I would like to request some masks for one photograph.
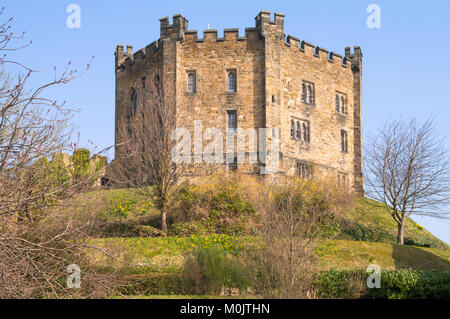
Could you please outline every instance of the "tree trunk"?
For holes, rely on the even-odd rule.
[[[398,229],[397,244],[402,245],[404,245],[404,221],[400,222],[402,223],[398,223]]]
[[[167,219],[167,213],[164,208],[163,210],[162,208],[161,213],[161,227],[162,231],[167,233],[168,232]]]

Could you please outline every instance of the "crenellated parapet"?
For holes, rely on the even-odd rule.
[[[351,64],[351,59],[346,56],[344,57],[341,55],[310,43],[303,40],[303,41],[294,36],[288,35],[286,39],[285,45],[299,51],[299,52],[313,56],[320,59],[327,59],[331,63],[339,62],[342,67],[347,68],[348,65]]]
[[[198,38],[198,30],[189,30],[185,32],[184,42],[188,43],[197,42],[223,42],[250,41],[254,41],[258,39],[259,30],[255,28],[245,28],[245,36],[241,37],[239,35],[239,28],[231,28],[229,29],[224,29],[223,33],[223,37],[219,37],[219,32],[215,29],[208,29],[203,31],[203,38]]]
[[[124,45],[118,45],[116,49],[115,55],[116,59],[116,70],[122,70],[134,64],[134,63],[138,63],[143,60],[150,56],[152,56],[157,53],[160,49],[160,40],[158,40],[153,42],[144,48],[137,51],[133,54],[133,48],[131,45],[127,45],[127,49],[124,53]]]
[[[203,30],[203,37],[199,39],[197,30],[188,30],[188,20],[180,14],[174,15],[171,24],[169,17],[160,18],[160,39],[152,43],[145,48],[138,51],[133,55],[132,50],[132,46],[127,46],[127,50],[125,53],[123,45],[119,45],[116,50],[116,68],[124,68],[134,63],[156,53],[161,47],[161,42],[167,39],[172,38],[179,42],[188,43],[214,42],[221,43],[243,41],[256,41],[270,34],[283,41],[285,45],[299,51],[301,53],[310,55],[320,59],[326,59],[331,63],[338,63],[345,68],[352,63],[351,54],[346,52],[345,56],[327,50],[291,35],[285,36],[284,31],[284,22],[285,16],[280,13],[275,13],[272,20],[270,11],[262,11],[255,17],[255,27],[246,28],[244,36],[239,36],[239,28],[234,28],[224,29],[222,38],[219,35],[219,31],[215,29]]]
[[[174,36],[175,36],[177,40],[182,40],[184,37],[185,30],[186,32],[188,28],[188,20],[180,14],[177,14],[173,16],[173,22],[174,23],[170,24],[169,17],[165,17],[160,19],[160,37],[163,38],[168,38]]]
[[[133,54],[133,48],[130,44],[126,46],[126,51],[124,51],[124,47],[121,43],[120,45],[117,45],[115,55],[115,62],[116,70],[117,70],[122,67],[125,63],[128,64],[132,63],[133,59],[134,59]]]

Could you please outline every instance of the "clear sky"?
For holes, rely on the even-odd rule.
[[[284,1],[237,1],[233,0],[221,1],[161,1],[53,0],[41,1],[7,0],[0,3],[6,7],[5,16],[13,16],[15,20],[13,24],[16,31],[27,31],[26,39],[33,40],[33,44],[25,50],[11,53],[12,57],[39,71],[33,78],[34,85],[50,80],[54,66],[61,70],[69,60],[81,69],[95,56],[92,67],[85,76],[64,87],[52,89],[49,95],[61,101],[67,101],[68,105],[82,110],[76,116],[81,145],[87,147],[89,139],[100,149],[114,144],[114,52],[117,44],[132,44],[136,51],[159,38],[159,18],[181,13],[189,20],[189,29],[198,29],[200,37],[209,24],[211,28],[218,29],[221,37],[224,28],[240,28],[240,35],[244,35],[244,27],[254,27],[254,18],[261,9],[286,14],[285,33],[343,55],[345,46],[360,45],[363,52],[363,128],[365,137],[372,133],[388,119],[392,117],[414,118],[423,119],[431,115],[436,117],[438,133],[447,138],[445,146],[450,148],[450,126],[448,122],[450,115],[450,1],[441,0],[429,1],[346,0]],[[416,217],[416,221],[450,244],[450,222]],[[65,23],[69,14],[65,11],[70,4],[78,4],[81,9],[81,28],[69,29]],[[378,4],[381,10],[381,28],[367,28],[366,20],[370,14],[365,11],[370,4]]]

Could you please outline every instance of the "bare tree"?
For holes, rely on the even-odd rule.
[[[268,298],[298,298],[313,297],[313,276],[315,272],[314,251],[321,239],[328,237],[329,226],[337,223],[340,207],[344,204],[343,199],[348,198],[327,185],[298,178],[287,178],[278,184],[269,186],[262,194],[260,223],[258,236],[262,241],[262,249],[250,250],[248,261],[255,271],[252,273],[254,285],[257,292]]]
[[[75,183],[56,179],[58,172],[49,161],[55,153],[63,151],[67,147],[71,131],[71,124],[72,111],[50,98],[44,96],[45,89],[68,83],[83,74],[70,69],[70,62],[62,73],[55,72],[54,78],[49,82],[33,89],[27,84],[35,71],[8,57],[15,51],[26,47],[28,45],[13,45],[23,38],[23,34],[17,36],[12,30],[12,18],[0,24],[0,64],[2,68],[0,90],[0,298],[55,297],[70,296],[81,294],[80,290],[68,290],[66,285],[67,267],[72,264],[78,264],[83,270],[83,282],[85,287],[95,275],[88,269],[85,246],[85,226],[77,221],[74,214],[67,214],[66,209],[70,204],[70,200],[78,191],[83,180]],[[95,289],[91,287],[81,291],[91,295]],[[0,18],[4,17],[4,10],[0,11]]]
[[[144,91],[136,100],[132,99],[127,113],[123,118],[122,124],[119,128],[119,144],[117,148],[118,152],[112,170],[112,181],[121,185],[132,188],[136,193],[151,199],[161,214],[161,228],[164,232],[168,232],[167,217],[167,204],[170,192],[182,170],[182,166],[177,164],[173,161],[171,152],[176,143],[172,138],[172,134],[176,126],[176,111],[175,100],[172,87],[164,86],[156,79],[160,78],[156,75],[150,78],[145,86]]]
[[[398,225],[398,233],[397,240],[398,244],[404,245],[405,227],[405,221],[412,214],[443,218],[448,214],[441,209],[450,201],[450,169],[449,154],[441,139],[436,136],[433,119],[428,119],[421,125],[415,120],[408,121],[394,120],[390,121],[372,138],[366,151],[366,176],[369,188],[368,192],[369,196],[384,204],[385,209],[392,217]]]

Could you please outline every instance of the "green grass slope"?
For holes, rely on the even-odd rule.
[[[435,270],[450,271],[450,249],[439,249],[413,246],[409,245],[400,245],[388,243],[378,243],[358,241],[352,241],[336,240],[327,242],[317,249],[317,254],[319,266],[321,270],[335,269],[340,270],[365,269],[371,264],[377,264],[384,270],[404,269],[425,270]]]
[[[344,211],[341,232],[339,239],[348,240],[364,241],[375,242],[396,243],[397,233],[397,225],[393,219],[379,203],[365,198],[358,198],[352,207]],[[410,245],[435,248],[448,249],[448,245],[433,235],[420,225],[408,218],[405,228],[405,244]]]

